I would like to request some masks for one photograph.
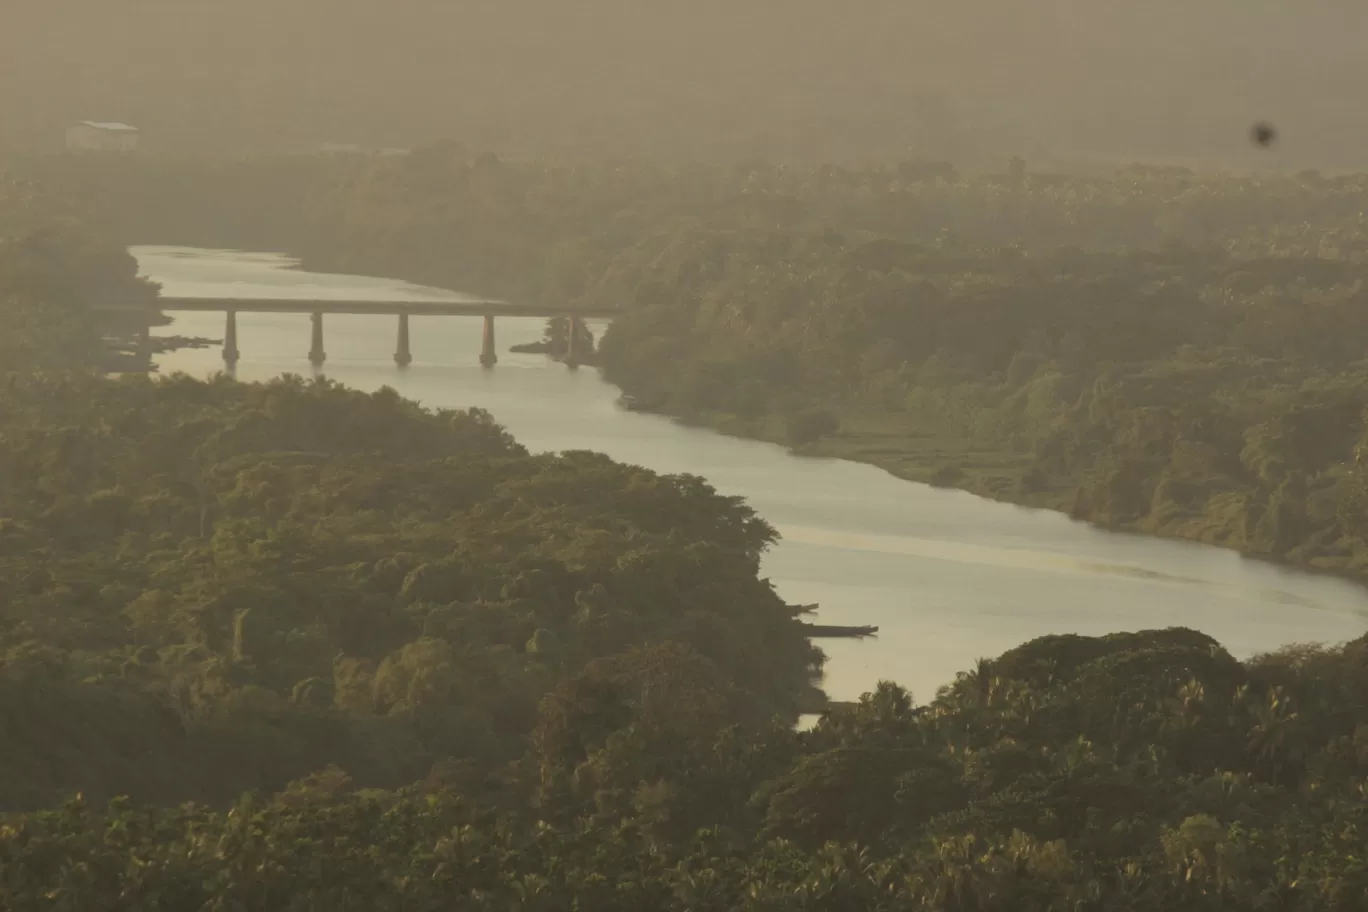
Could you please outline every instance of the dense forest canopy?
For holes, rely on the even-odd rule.
[[[1293,4],[1244,0],[1133,2],[1126,0],[971,0],[864,0],[855,8],[813,0],[710,0],[685,4],[590,0],[569,4],[545,0],[406,0],[401,7],[375,0],[243,0],[220,4],[143,0],[135,9],[98,0],[9,0],[0,41],[0,152],[56,150],[69,122],[119,119],[139,126],[149,149],[209,153],[316,147],[328,143],[407,149],[446,139],[517,155],[646,156],[677,161],[761,157],[784,161],[857,163],[914,154],[982,162],[1016,154],[1059,161],[1140,157],[1260,165],[1243,140],[1250,123],[1266,117],[1283,127],[1285,161],[1296,167],[1358,167],[1368,144],[1357,94],[1368,73],[1358,42],[1368,15],[1355,0]]]
[[[208,164],[185,159],[33,160],[20,171],[77,199],[107,232],[133,240],[279,249],[302,256],[308,265],[392,276],[520,300],[615,302],[625,310],[603,337],[599,359],[606,376],[647,407],[824,453],[872,459],[902,474],[1059,509],[1097,522],[1225,544],[1248,552],[1361,575],[1368,566],[1368,477],[1358,456],[1368,438],[1364,332],[1368,178],[1310,173],[1254,178],[1134,164],[1100,177],[1035,172],[1019,161],[1000,171],[962,172],[944,163],[916,159],[858,168],[509,161],[438,146],[402,157],[290,156]]]
[[[0,409],[0,507],[5,585],[0,620],[0,701],[10,707],[8,748],[0,758],[0,807],[41,807],[68,790],[170,802],[227,798],[253,788],[270,789],[333,762],[365,785],[396,786],[428,774],[439,763],[465,763],[484,775],[518,757],[539,720],[538,702],[579,675],[648,680],[692,673],[725,721],[788,719],[820,699],[812,683],[822,664],[790,610],[757,575],[759,556],[776,534],[737,500],[716,495],[700,478],[662,477],[588,453],[530,456],[483,412],[427,413],[387,391],[370,396],[295,378],[260,386],[176,377],[163,381],[44,377],[11,381]]]
[[[983,661],[919,700],[890,681],[798,732],[795,716],[816,705],[822,656],[758,569],[775,531],[743,503],[690,476],[662,476],[591,453],[529,454],[483,411],[430,412],[387,390],[368,396],[325,381],[104,377],[65,340],[100,341],[80,319],[13,338],[0,405],[0,897],[11,909],[686,910],[952,912],[1357,911],[1368,888],[1362,857],[1368,770],[1368,641],[1297,647],[1243,661],[1191,629],[1043,638]],[[303,156],[208,163],[188,159],[38,160],[15,169],[42,219],[16,217],[0,265],[1,319],[32,312],[40,325],[133,278],[121,241],[279,248],[309,262],[536,300],[611,299],[624,305],[598,352],[606,373],[644,406],[816,451],[895,461],[896,470],[1130,527],[1211,540],[1361,576],[1368,565],[1363,276],[1365,179],[1314,174],[1255,179],[1136,167],[1093,178],[1032,173],[1020,164],[970,175],[928,160],[852,169],[506,162],[445,147],[394,158]],[[26,238],[54,212],[72,229],[37,247]]]
[[[100,298],[119,300],[136,309],[139,302],[150,305],[157,289],[137,276],[137,264],[115,234],[90,225],[80,205],[51,184],[32,181],[0,171],[0,374],[77,367],[96,370],[106,359],[102,336],[128,330],[116,316],[96,318],[90,308]]]
[[[1360,860],[1365,804],[1361,785],[1367,766],[1362,641],[1340,650],[1294,650],[1242,665],[1201,634],[1176,629],[1104,638],[1054,637],[1032,642],[964,673],[922,708],[891,683],[801,735],[779,726],[728,726],[709,669],[675,651],[590,668],[546,700],[529,755],[502,784],[480,781],[456,764],[402,791],[359,790],[343,768],[328,767],[266,795],[245,796],[228,807],[98,804],[79,796],[49,811],[0,818],[0,883],[15,910],[125,908],[380,909],[711,910],[1098,910],[1357,909],[1367,885]],[[266,726],[279,710],[259,695],[237,708],[240,725]],[[643,673],[652,673],[659,698],[635,697]]]

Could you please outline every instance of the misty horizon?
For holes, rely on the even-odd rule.
[[[215,7],[153,0],[136,15],[109,3],[19,1],[0,37],[0,152],[35,153],[60,150],[65,126],[83,120],[123,121],[140,127],[145,149],[166,152],[269,152],[336,144],[378,149],[418,147],[446,141],[511,155],[857,162],[912,157],[946,159],[969,167],[1021,155],[1036,164],[1143,161],[1241,167],[1352,168],[1363,165],[1368,128],[1357,107],[1358,89],[1368,74],[1355,40],[1368,16],[1357,4],[1323,2],[1307,8],[1223,0],[1196,10],[1171,2],[1143,6],[1063,0],[1031,5],[867,2],[854,12],[815,3],[700,3],[674,9],[603,0],[574,5],[467,3],[296,0],[286,6],[255,0]],[[1247,130],[1258,120],[1278,124],[1282,139],[1272,154],[1252,147]]]

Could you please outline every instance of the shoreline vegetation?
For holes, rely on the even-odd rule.
[[[109,162],[30,161],[28,171],[80,198],[92,219],[128,241],[287,251],[307,268],[370,274],[518,300],[619,302],[624,311],[597,342],[597,365],[634,405],[734,434],[786,444],[797,452],[869,462],[901,477],[1067,514],[1103,527],[1201,542],[1295,566],[1368,581],[1368,474],[1355,455],[1368,439],[1368,361],[1358,340],[1368,335],[1368,175],[1226,175],[1136,164],[1103,175],[1040,174],[1018,158],[1001,172],[963,173],[941,162],[909,161],[860,168],[508,161],[437,147],[402,156],[304,155],[213,163],[152,156]]]
[[[548,319],[543,339],[533,343],[518,344],[510,346],[509,351],[516,353],[533,354],[543,354],[558,362],[568,362],[572,356],[569,334],[571,330],[570,320],[562,317]],[[586,326],[581,323],[575,325],[576,334],[573,363],[577,366],[595,366],[599,364],[594,333]]]
[[[1188,629],[1042,637],[977,663],[920,700],[890,681],[797,731],[797,716],[823,700],[808,606],[786,604],[758,572],[776,531],[744,503],[691,476],[664,476],[590,452],[530,455],[487,412],[427,410],[387,389],[368,395],[325,381],[101,377],[91,295],[150,296],[124,246],[143,240],[296,252],[307,262],[510,296],[611,297],[626,308],[597,344],[602,371],[639,405],[781,440],[801,452],[855,452],[1005,498],[1061,498],[1072,512],[1358,571],[1368,565],[1368,477],[1361,470],[1368,402],[1367,178],[1226,178],[1134,170],[1102,180],[896,167],[863,171],[518,164],[435,151],[390,159],[306,157],[212,165],[131,157],[38,162],[38,193],[0,184],[0,889],[6,910],[411,910],[661,912],[1087,912],[1358,911],[1368,890],[1361,838],[1368,825],[1368,636],[1337,647],[1294,646],[1241,662],[1208,636]]]
[[[967,493],[1000,503],[1058,513],[1103,530],[1220,547],[1249,559],[1368,586],[1368,570],[1331,561],[1308,562],[1299,558],[1245,547],[1218,536],[1195,535],[1185,528],[1168,528],[1140,522],[1125,523],[1109,522],[1077,512],[1074,490],[1066,486],[1047,491],[1023,491],[1020,484],[1030,468],[1023,466],[1019,454],[983,446],[970,439],[946,440],[930,434],[918,439],[916,435],[880,433],[879,421],[892,416],[862,415],[831,436],[814,443],[794,446],[780,420],[762,426],[730,415],[684,415],[653,409],[626,395],[618,402],[623,408],[673,419],[684,425],[741,439],[781,446],[797,457],[844,460],[877,468],[901,480]],[[970,469],[947,469],[947,465],[969,465]],[[889,445],[890,436],[898,441],[897,447]]]
[[[532,456],[484,411],[428,411],[386,389],[369,396],[323,380],[285,378],[264,384],[171,377],[42,374],[10,378],[0,410],[0,563],[6,581],[0,627],[0,719],[8,748],[0,754],[0,811],[46,808],[77,787],[94,801],[128,795],[141,802],[221,804],[251,790],[278,791],[292,780],[335,762],[367,788],[401,788],[459,760],[476,782],[520,761],[538,725],[555,725],[551,713],[620,713],[633,687],[658,686],[661,700],[698,700],[709,723],[787,721],[827,702],[818,687],[824,656],[757,570],[776,533],[748,507],[691,476],[663,476],[589,452]]]
[[[148,156],[115,161],[32,160],[25,172],[80,199],[91,220],[128,241],[285,251],[311,269],[371,274],[519,300],[614,300],[625,309],[593,348],[595,363],[631,405],[729,433],[789,445],[795,452],[872,463],[896,476],[1067,514],[1101,527],[1199,542],[1294,566],[1368,581],[1368,469],[1355,456],[1368,439],[1368,359],[1354,340],[1368,336],[1368,175],[1226,175],[1136,164],[1102,175],[1037,174],[1017,158],[1002,173],[960,173],[946,163],[911,161],[860,168],[515,162],[438,147],[403,156],[307,155],[214,162]],[[550,326],[542,348],[563,353],[563,327]]]

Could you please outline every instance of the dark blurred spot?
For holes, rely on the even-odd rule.
[[[1276,128],[1270,124],[1265,122],[1261,122],[1254,125],[1251,131],[1251,138],[1256,145],[1262,148],[1266,148],[1272,145],[1277,140],[1278,134]]]

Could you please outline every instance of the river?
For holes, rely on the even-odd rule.
[[[491,371],[479,367],[482,321],[469,318],[413,317],[413,365],[401,371],[393,362],[397,321],[392,317],[327,316],[325,376],[366,391],[388,386],[431,407],[480,407],[491,411],[525,446],[540,451],[592,449],[657,471],[700,474],[723,493],[742,495],[782,533],[783,541],[765,557],[764,572],[790,603],[820,603],[819,623],[879,625],[876,639],[821,641],[829,657],[825,690],[836,700],[854,700],[884,678],[906,685],[922,703],[978,657],[991,657],[1036,636],[1055,633],[1099,634],[1183,625],[1207,632],[1241,658],[1296,642],[1343,642],[1368,630],[1368,591],[1345,581],[1250,560],[1219,548],[1103,531],[1052,512],[1027,509],[900,480],[865,464],[794,457],[778,446],[740,440],[618,407],[619,391],[585,368],[575,372],[540,356],[508,354],[508,346],[541,338],[542,320],[498,319],[499,362]],[[143,274],[161,283],[166,295],[190,297],[285,297],[420,300],[460,296],[390,280],[303,272],[279,255],[142,246],[133,250]],[[285,373],[310,374],[308,316],[240,314],[238,379],[263,380]],[[220,350],[176,351],[157,358],[161,371],[205,376],[223,369]],[[181,312],[160,334],[222,338],[222,314]]]

